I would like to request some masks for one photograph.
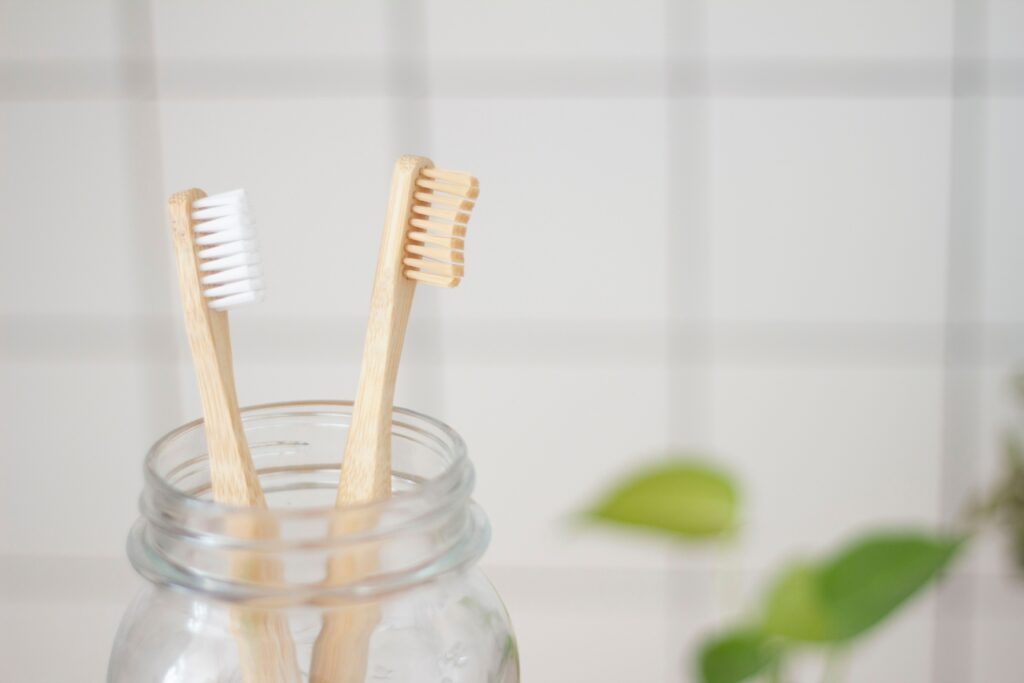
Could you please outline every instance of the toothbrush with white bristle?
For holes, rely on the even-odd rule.
[[[168,201],[185,321],[202,403],[214,501],[226,505],[266,508],[266,503],[243,431],[234,382],[227,309],[263,299],[264,291],[262,267],[243,189],[211,196],[196,188],[174,194]],[[231,608],[231,620],[245,683],[301,683],[302,679],[287,621],[271,610],[239,606]],[[281,566],[250,554],[240,554],[231,560],[231,575],[245,582],[274,584],[282,580]],[[273,521],[250,514],[228,517],[229,533],[245,538],[265,538],[277,536]]]

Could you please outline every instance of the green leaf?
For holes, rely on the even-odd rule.
[[[631,477],[617,487],[587,513],[589,518],[601,521],[647,528],[686,538],[705,538],[723,535],[732,530],[736,524],[738,496],[735,486],[726,474],[697,462],[676,460],[649,468]]]
[[[807,564],[800,564],[787,569],[769,591],[766,602],[764,622],[762,626],[765,632],[790,639],[807,642],[823,642],[831,639],[829,619],[820,591],[818,567]]]
[[[822,599],[831,618],[831,633],[834,639],[846,640],[861,634],[880,622],[935,578],[957,553],[963,539],[914,533],[871,536],[853,544],[838,554],[820,569],[820,586]]]
[[[769,592],[762,626],[766,633],[804,642],[843,642],[860,635],[879,623],[930,582],[945,568],[961,546],[963,539],[917,533],[887,533],[869,536],[854,542],[820,564],[797,566],[784,573]]]
[[[700,675],[702,683],[739,683],[763,672],[776,662],[780,654],[780,650],[756,630],[739,630],[713,638],[702,646],[699,656],[699,667]]]

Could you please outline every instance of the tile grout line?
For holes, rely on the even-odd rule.
[[[426,65],[428,55],[426,5],[422,0],[403,0],[389,6],[388,24],[393,42],[389,54],[389,89],[391,96],[396,155],[409,153],[431,157],[431,140],[434,136],[430,111],[430,87]],[[445,414],[445,378],[444,329],[439,317],[440,309],[437,294],[431,287],[418,287],[407,336],[407,347],[406,356],[412,353],[429,360],[417,368],[424,374],[413,375],[408,372],[398,385],[406,388],[408,398],[403,401],[406,405],[443,419]]]
[[[135,255],[134,277],[139,297],[146,305],[166,310],[156,304],[174,300],[164,238],[163,198],[159,195],[164,186],[160,110],[155,42],[151,1],[120,0],[118,9],[121,52],[121,81],[132,96],[123,104],[125,153],[122,163],[131,184],[126,194],[132,223],[140,228],[133,230]],[[145,384],[140,391],[147,403],[148,431],[154,439],[162,432],[174,426],[168,423],[167,415],[178,415],[182,390],[176,370],[177,347],[150,325],[149,318],[141,316],[133,319],[138,336],[131,342],[145,351],[158,349],[155,357],[142,353],[150,361],[146,363]],[[157,359],[176,359],[171,365]]]
[[[749,324],[671,320],[654,318],[632,321],[629,326],[602,320],[563,321],[472,317],[454,320],[427,319],[452,335],[444,347],[460,363],[473,365],[496,359],[505,364],[550,359],[575,359],[584,364],[600,359],[647,365],[658,362],[675,370],[694,371],[708,366],[707,358],[698,353],[709,345],[701,339],[709,334],[715,337],[715,358],[718,365],[790,366],[811,367],[841,363],[860,367],[867,363],[891,369],[943,364],[945,324],[907,325],[871,325],[864,323]],[[178,347],[165,342],[177,334],[180,321],[173,315],[151,316],[126,314],[118,316],[52,316],[0,315],[0,354],[28,363],[59,362],[67,364],[147,359],[164,364],[179,364]],[[239,350],[239,358],[261,359],[284,346],[310,361],[335,359],[337,348],[323,346],[322,336],[344,334],[346,356],[355,357],[361,348],[363,316],[352,315],[333,318],[275,316],[237,321],[237,328],[256,341]],[[953,338],[977,337],[979,344],[951,346],[945,358],[956,368],[982,368],[1015,358],[1017,349],[1024,343],[1024,324],[950,324]],[[434,357],[432,349],[415,343],[408,348],[408,361],[416,365]],[[687,445],[699,446],[702,438],[687,437]],[[538,343],[539,337],[558,341]]]
[[[709,179],[708,92],[710,81],[707,60],[707,8],[704,0],[689,0],[682,4],[666,0],[662,7],[666,15],[666,89],[664,97],[667,120],[666,160],[667,188],[680,187],[679,193],[668,191],[666,218],[666,277],[668,314],[665,331],[667,376],[667,443],[670,447],[707,448],[711,443],[711,330],[708,317],[711,305],[709,260],[710,239],[707,220],[707,192]],[[685,659],[693,649],[693,643],[675,641],[683,634],[674,600],[679,593],[676,583],[685,565],[685,555],[673,548],[667,551],[667,571],[665,575],[665,621],[668,670],[689,670],[689,661],[680,662],[680,652]],[[681,52],[689,52],[694,67],[688,70],[680,63]],[[688,87],[698,95],[692,99],[679,98],[680,91]],[[692,342],[676,348],[685,339],[684,330],[692,326]]]
[[[666,641],[664,656],[667,662],[671,662],[675,652],[671,642],[673,633],[672,620],[674,612],[672,602],[674,594],[671,584],[674,574],[675,555],[672,549],[666,549],[666,561],[665,584],[663,588]],[[664,426],[666,440],[671,444],[673,433],[672,417],[675,403],[673,382],[675,359],[671,350],[672,338],[672,323],[668,322],[664,331],[665,342],[664,361],[668,380],[665,395],[667,420]],[[671,262],[672,226],[672,211],[667,211],[665,230],[667,270],[665,283],[666,289],[667,320],[672,321],[673,295]],[[666,65],[666,80],[671,78],[671,62],[668,45],[673,41],[675,24],[670,16],[672,5],[671,0],[663,0],[662,9],[665,15]],[[670,139],[665,141],[665,149],[669,147],[674,123],[671,100],[666,98],[664,103],[666,119],[666,134]],[[672,160],[673,155],[669,154],[665,161],[666,177],[670,183],[673,176]]]
[[[681,74],[709,68],[715,82],[681,79],[675,86],[675,97],[844,97],[894,99],[947,96],[949,60],[801,60],[795,59],[717,60],[713,63],[691,59],[668,60],[668,68]],[[215,60],[196,62],[167,61],[160,65],[166,79],[162,99],[244,98],[274,96],[315,97],[385,96],[394,92],[387,73],[394,75],[394,60],[387,65],[370,60],[336,58],[312,60],[267,60],[247,66]],[[554,98],[595,97],[626,98],[662,97],[664,82],[655,75],[663,60],[636,60],[626,63],[595,59],[567,67],[561,60],[523,63],[510,60],[491,60],[480,68],[438,61],[434,67],[449,77],[433,86],[434,97],[511,97]],[[138,83],[120,81],[110,73],[119,67],[137,71],[145,68],[144,61],[129,59],[118,62],[95,60],[84,63],[67,61],[43,62],[0,60],[0,101],[130,99],[137,95]],[[984,60],[960,58],[955,65],[964,72],[963,85],[981,94],[1018,96],[1024,93],[1024,60]],[[975,79],[971,74],[986,69],[998,72],[1000,78]],[[263,69],[258,80],[246,77],[255,69]],[[403,22],[392,17],[392,25],[397,34]]]
[[[961,366],[956,360],[963,354],[979,355],[979,335],[972,329],[962,329],[961,322],[981,320],[981,249],[984,213],[982,206],[984,191],[984,100],[980,90],[972,87],[972,75],[962,68],[962,54],[986,47],[985,23],[988,7],[972,0],[956,0],[953,4],[949,146],[949,180],[946,237],[945,292],[939,484],[939,517],[944,528],[956,528],[963,504],[978,475],[970,450],[978,444],[980,388],[977,368]],[[933,678],[942,683],[960,683],[972,680],[974,581],[966,581],[965,588],[958,592],[947,584],[939,586],[933,632]],[[966,622],[955,617],[965,611],[972,615]]]

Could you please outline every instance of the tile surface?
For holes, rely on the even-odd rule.
[[[0,288],[9,293],[0,300],[0,314],[45,315],[128,315],[152,312],[146,288],[141,285],[137,253],[141,246],[150,246],[148,236],[139,234],[123,192],[130,188],[130,140],[124,131],[128,110],[115,102],[21,102],[0,104],[0,156],[18,161],[0,165],[0,184],[4,188],[0,205],[0,224],[4,239],[17,248],[4,249],[0,259]]]
[[[77,60],[112,60],[120,55],[121,18],[116,0],[91,0],[85,3],[74,0],[58,0],[42,3],[31,0],[4,0],[0,5],[0,59],[24,61]]]
[[[1016,0],[991,0],[987,5],[987,20],[986,25],[988,45],[987,54],[990,58],[998,60],[1005,59],[1021,59],[1024,55],[1024,47],[1020,40],[1021,31],[1024,30],[1024,4]]]
[[[663,5],[659,2],[644,0],[627,5],[611,0],[558,0],[544,4],[543,18],[523,5],[500,3],[479,3],[468,0],[427,0],[425,7],[426,36],[432,58],[438,60],[484,60],[519,58],[531,60],[635,59],[664,57],[667,37],[664,28]]]
[[[986,322],[1020,325],[1024,323],[1024,270],[1017,255],[1024,253],[1024,232],[1021,228],[1021,217],[1024,213],[1024,199],[1019,189],[1024,166],[1024,137],[1019,134],[1021,121],[1024,116],[1024,103],[1018,98],[994,98],[987,103],[985,154],[987,163],[984,169],[987,191],[984,200],[984,214],[985,225],[980,238],[983,246],[983,314]]]
[[[662,598],[665,575],[659,572],[631,570],[603,570],[571,573],[538,569],[506,569],[489,573],[515,619],[523,679],[577,683],[599,680],[617,681],[638,680],[657,681],[678,680],[679,663],[667,657],[666,626],[669,617]],[[612,643],[615,649],[602,654],[597,650]]]
[[[487,561],[498,565],[664,567],[665,546],[656,540],[626,537],[618,532],[576,525],[572,517],[595,501],[617,475],[658,455],[664,447],[667,416],[664,409],[665,378],[663,372],[655,369],[483,367],[450,368],[445,375],[447,408],[443,419],[464,435],[477,470],[477,498],[485,503],[495,533]]]
[[[468,100],[445,98],[432,102],[431,112],[434,128],[432,154],[449,168],[469,168],[482,179],[480,204],[474,210],[467,237],[465,282],[442,305],[443,316],[455,319],[489,318],[622,321],[664,318],[666,313],[666,258],[660,253],[665,237],[666,186],[660,137],[666,128],[663,106],[655,100]],[[632,129],[648,131],[642,138],[621,134]]]
[[[950,55],[953,2],[948,1],[914,0],[895,4],[879,0],[860,2],[838,0],[810,3],[792,0],[767,5],[751,0],[737,2],[707,3],[708,31],[708,51],[713,58],[781,58],[807,61],[833,59],[858,60],[897,59],[902,60],[941,59]]]
[[[940,376],[938,370],[813,369],[791,368],[721,368],[715,372],[713,394],[714,452],[740,480],[746,499],[741,557],[745,565],[759,568],[772,567],[791,554],[824,553],[845,539],[872,528],[933,525],[938,517],[938,473],[932,464],[940,442]]]
[[[948,190],[949,157],[946,147],[950,113],[943,103],[930,100],[728,100],[712,103],[710,179],[711,289],[714,317],[726,321],[745,320],[798,322],[925,323],[942,321],[947,203],[941,199]]]
[[[91,366],[79,364],[1,365],[0,397],[9,415],[0,428],[0,458],[6,475],[1,479],[0,555],[121,556],[125,537],[135,515],[137,497],[141,487],[142,461],[158,427],[147,418],[146,371],[140,364],[115,363]]]
[[[366,0],[342,3],[316,2],[296,4],[279,0],[260,0],[256,2],[241,0],[157,0],[154,4],[155,50],[158,59],[166,60],[201,61],[205,60],[256,61],[342,58],[383,59],[388,48],[387,4]]]

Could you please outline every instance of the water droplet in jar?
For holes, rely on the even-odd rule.
[[[372,678],[376,680],[387,680],[391,678],[394,672],[393,670],[381,665],[375,666],[372,676]]]

